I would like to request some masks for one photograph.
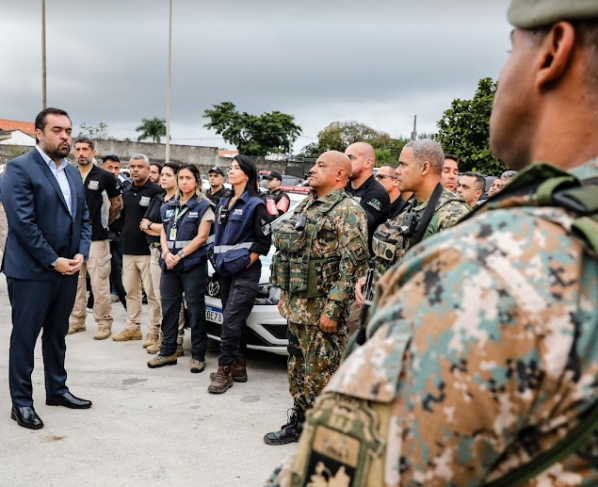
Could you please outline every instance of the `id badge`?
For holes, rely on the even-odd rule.
[[[177,229],[173,227],[170,231],[170,233],[169,240],[174,241],[176,241]]]

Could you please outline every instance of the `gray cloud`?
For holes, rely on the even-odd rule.
[[[356,119],[397,136],[410,134],[413,117],[417,113],[420,131],[433,131],[437,120],[455,97],[471,97],[480,78],[488,76],[496,78],[510,45],[505,17],[508,0],[496,0],[492,2],[425,0],[399,3],[382,0],[366,2],[314,1],[209,1],[173,0],[173,40],[172,133],[175,142],[223,145],[220,138],[202,128],[204,109],[224,101],[233,101],[239,109],[256,114],[277,109],[294,115],[306,135],[296,146],[307,144],[325,125],[336,120]],[[91,2],[52,0],[47,2],[48,103],[68,109],[76,127],[82,122],[93,125],[102,121],[108,124],[110,135],[135,138],[135,128],[143,117],[166,116],[168,0],[140,0]],[[0,80],[0,118],[32,120],[41,106],[41,78],[40,1],[23,0],[0,7],[0,52],[4,73]]]

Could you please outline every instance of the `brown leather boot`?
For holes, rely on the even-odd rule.
[[[232,365],[233,367],[232,378],[234,382],[248,382],[248,376],[246,368],[246,361],[243,355],[240,353],[235,361]],[[210,374],[210,380],[214,380],[216,376],[214,372]]]
[[[212,382],[208,388],[208,392],[215,394],[225,393],[229,388],[233,386],[233,380],[232,376],[234,363],[226,366],[219,366],[217,371]]]

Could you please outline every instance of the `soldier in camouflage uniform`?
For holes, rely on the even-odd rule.
[[[310,173],[309,182],[314,192],[297,207],[291,217],[273,231],[273,240],[277,250],[272,262],[272,281],[282,289],[279,309],[288,322],[289,353],[288,368],[290,391],[294,401],[293,412],[287,424],[279,431],[266,434],[263,440],[268,444],[278,445],[297,441],[301,432],[305,410],[312,407],[316,398],[340,364],[346,344],[348,307],[352,299],[356,279],[365,273],[369,256],[367,242],[367,217],[359,204],[344,190],[351,170],[349,157],[339,152],[331,151],[320,155]]]
[[[513,50],[501,74],[491,119],[491,146],[494,154],[519,172],[519,177],[458,225],[421,243],[381,278],[366,343],[345,360],[308,416],[296,458],[277,468],[266,484],[270,486],[381,486],[476,487],[517,472],[521,481],[501,485],[533,487],[598,486],[598,436],[593,425],[581,446],[541,464],[530,476],[531,466],[546,453],[552,455],[575,426],[586,427],[582,418],[598,404],[598,258],[589,243],[598,249],[598,223],[577,211],[566,210],[560,200],[546,197],[543,191],[562,179],[598,179],[598,98],[595,87],[598,64],[598,3],[594,0],[512,0],[508,18],[516,27],[512,34]],[[583,223],[589,235],[585,241],[572,231]],[[596,207],[596,187],[586,180],[593,203]],[[553,165],[537,163],[548,159]]]
[[[445,158],[440,144],[430,139],[421,139],[407,143],[401,152],[397,172],[401,192],[413,192],[413,196],[408,201],[401,213],[394,220],[388,220],[377,228],[372,241],[374,272],[372,283],[376,283],[381,276],[394,264],[400,261],[412,245],[452,226],[468,213],[471,209],[460,196],[444,188],[441,184],[442,171]],[[427,227],[423,228],[428,203],[433,200],[437,201]],[[365,277],[358,282],[356,289],[356,296],[359,303],[363,303],[364,299],[362,289],[365,283]]]

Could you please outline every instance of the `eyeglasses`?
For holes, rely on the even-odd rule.
[[[397,179],[397,177],[395,176],[381,174],[377,174],[375,177],[376,180],[382,180],[386,178]]]

